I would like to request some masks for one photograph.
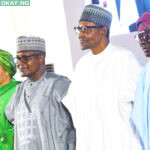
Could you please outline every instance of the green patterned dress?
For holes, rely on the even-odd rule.
[[[13,127],[6,118],[5,115],[5,111],[4,113],[5,108],[14,92],[17,84],[19,84],[19,82],[15,81],[13,77],[10,83],[5,85],[1,87],[0,88],[0,150],[13,150]]]

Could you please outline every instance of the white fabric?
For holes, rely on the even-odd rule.
[[[141,150],[141,147],[133,132],[130,127],[129,122],[130,113],[132,108],[132,101],[134,100],[134,96],[136,87],[136,83],[139,77],[142,70],[142,67],[132,53],[126,49],[109,44],[105,50],[101,53],[97,55],[93,55],[91,51],[86,55],[82,57],[76,67],[73,80],[69,90],[68,95],[63,101],[71,113],[73,118],[77,133],[77,150]]]

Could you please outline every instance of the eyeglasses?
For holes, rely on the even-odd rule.
[[[75,33],[78,34],[82,31],[84,35],[85,34],[88,32],[88,29],[93,28],[100,28],[98,29],[105,27],[103,26],[76,26],[78,27],[74,27]]]
[[[18,64],[20,60],[21,61],[23,61],[21,62],[26,63],[30,60],[32,60],[30,59],[34,56],[38,56],[42,54],[32,54],[34,55],[24,56],[18,57],[20,56],[18,56],[14,58],[15,63]]]
[[[135,40],[138,42],[142,42],[142,41],[146,42],[150,42],[150,30],[145,30],[147,31],[141,31],[136,35],[135,36]]]

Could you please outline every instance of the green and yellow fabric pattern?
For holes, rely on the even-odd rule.
[[[14,62],[12,55],[8,52],[0,49],[0,65],[11,75],[9,76],[13,76],[16,72],[16,64]]]

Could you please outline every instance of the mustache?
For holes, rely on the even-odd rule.
[[[16,67],[20,70],[25,69],[27,69],[27,66],[25,65],[24,66],[20,66]]]
[[[144,49],[144,48],[149,49],[150,49],[150,44],[143,44],[139,45]]]
[[[85,37],[81,37],[78,39],[83,40],[87,40],[87,38]]]

